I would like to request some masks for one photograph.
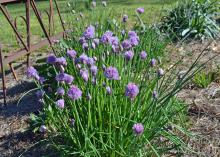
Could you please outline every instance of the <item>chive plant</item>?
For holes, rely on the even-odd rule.
[[[136,30],[130,30],[126,29],[126,20],[122,19],[119,25],[110,22],[88,25],[83,31],[71,32],[68,39],[62,41],[58,44],[56,55],[48,55],[47,62],[44,67],[44,72],[38,72],[33,67],[29,67],[27,72],[28,76],[34,78],[39,88],[37,95],[44,105],[43,111],[35,118],[34,125],[42,134],[47,133],[52,145],[57,149],[61,156],[109,156],[113,157],[124,156],[160,156],[171,151],[182,152],[186,146],[182,139],[176,134],[177,130],[184,132],[182,128],[173,122],[178,118],[179,113],[184,109],[183,105],[177,100],[175,96],[194,75],[196,62],[190,68],[181,78],[178,78],[174,65],[172,69],[163,69],[163,65],[159,57],[165,53],[166,44],[153,28],[145,27],[144,31],[141,26]],[[139,20],[136,24],[141,20],[141,14],[145,12],[143,8],[138,8],[136,12]]]

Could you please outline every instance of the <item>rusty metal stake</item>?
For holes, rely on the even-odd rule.
[[[6,83],[5,72],[3,60],[3,56],[1,46],[0,44],[0,62],[1,66],[2,78],[2,84],[3,94],[4,104],[6,107]]]
[[[52,43],[48,34],[43,23],[38,10],[37,8],[34,0],[30,0],[32,8],[38,20],[38,22],[39,22],[41,27],[43,31],[46,36],[46,38],[47,38],[52,49],[55,54],[55,51],[53,47]]]

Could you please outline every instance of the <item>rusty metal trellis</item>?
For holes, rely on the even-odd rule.
[[[6,105],[6,81],[4,65],[9,65],[15,79],[18,81],[15,71],[12,65],[12,62],[23,56],[27,56],[27,66],[29,66],[30,65],[29,58],[31,52],[40,48],[48,44],[49,44],[53,51],[54,53],[53,42],[64,36],[65,30],[64,22],[63,22],[57,2],[56,0],[50,0],[50,7],[49,12],[45,11],[48,17],[49,25],[49,32],[47,32],[47,31],[41,17],[41,13],[39,11],[35,2],[35,0],[0,0],[0,9],[7,21],[10,25],[14,32],[15,33],[17,42],[22,45],[23,48],[15,52],[11,52],[9,53],[5,56],[3,55],[1,45],[0,46],[0,64],[2,75],[2,87],[3,91],[4,105]],[[43,32],[46,37],[46,39],[41,41],[37,44],[31,45],[31,41],[30,34],[31,36],[30,25],[30,11],[31,7],[36,16],[41,28]],[[13,20],[12,16],[9,13],[6,7],[7,4],[12,3],[18,3],[20,2],[25,4],[26,12],[26,17],[22,16],[18,16]],[[53,2],[55,3],[55,7],[56,9],[62,26],[63,32],[56,34],[58,35],[51,36],[52,34],[52,30],[54,26],[53,18],[54,20]],[[17,28],[17,19],[20,18],[25,22],[26,28],[26,32],[27,36],[26,39],[26,43],[23,39],[23,37],[19,32]]]

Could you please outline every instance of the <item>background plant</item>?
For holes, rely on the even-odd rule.
[[[214,0],[215,1],[207,0],[182,0],[184,1],[179,1],[176,6],[176,7],[169,11],[168,10],[168,14],[161,19],[161,23],[159,27],[160,27],[161,31],[166,34],[174,40],[183,40],[193,38],[197,39],[214,38],[219,38],[219,33],[220,29],[216,22],[216,16],[219,11],[219,2]]]

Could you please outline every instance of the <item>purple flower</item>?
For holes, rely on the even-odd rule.
[[[86,37],[81,37],[79,40],[80,44],[86,43],[87,42],[85,38]]]
[[[64,99],[59,99],[61,100],[56,101],[56,106],[61,109],[65,108],[64,107]]]
[[[102,36],[100,40],[100,42],[105,44],[108,43],[109,43],[109,40],[110,42],[112,35],[113,37],[113,33],[110,31],[106,31]]]
[[[115,67],[109,66],[111,67],[106,68],[104,73],[105,77],[111,80],[119,80],[119,75],[118,71]]]
[[[155,66],[156,64],[156,59],[152,58],[154,59],[151,59],[150,63],[151,67]]]
[[[89,47],[88,43],[83,43],[82,45],[83,49],[87,51]]]
[[[108,85],[106,88],[107,94],[111,95],[112,92],[110,87]]]
[[[112,45],[112,48],[113,52],[118,53],[122,50],[124,49],[119,45]]]
[[[119,42],[118,37],[111,37],[109,43],[111,44],[109,45],[114,45],[115,46],[119,45]]]
[[[39,77],[39,80],[38,80],[40,84],[42,84],[47,80],[43,77]]]
[[[140,54],[140,58],[143,60],[147,58],[147,53],[144,51],[143,50]]]
[[[33,78],[37,80],[41,79],[40,78],[40,77],[37,71],[34,67],[30,66],[32,67],[28,67],[27,72],[26,71],[27,75],[28,78]]]
[[[133,46],[137,46],[139,43],[139,38],[137,37],[131,37],[130,40],[131,45]]]
[[[139,123],[135,123],[137,124],[134,124],[132,128],[134,132],[136,135],[140,135],[144,132],[144,128],[143,124]]]
[[[61,87],[58,88],[56,93],[61,96],[63,96],[65,94],[65,90]]]
[[[67,65],[66,59],[63,57],[59,57],[61,58],[57,58],[56,63],[60,65],[65,66]]]
[[[88,27],[87,28],[83,34],[83,35],[86,39],[90,39],[94,38],[95,34],[95,27],[91,25]]]
[[[83,79],[83,80],[87,82],[89,78],[89,74],[88,70],[84,69],[81,69],[80,72],[80,74]]]
[[[93,76],[96,76],[98,71],[98,70],[97,66],[93,65],[94,66],[91,66],[90,70]]]
[[[74,79],[73,76],[70,75],[65,73],[61,73],[56,76],[56,80],[59,82],[64,82],[68,84],[71,84]]]
[[[91,66],[95,64],[95,60],[93,58],[89,57],[88,57],[86,61],[87,65],[90,66]]]
[[[68,56],[73,59],[75,58],[77,54],[75,50],[67,50],[67,56]]]
[[[141,14],[144,13],[144,8],[137,8],[136,12],[137,10],[137,13]]]
[[[86,64],[88,59],[88,56],[83,53],[83,55],[82,53],[79,57],[79,61],[84,64]]]
[[[155,91],[154,90],[152,95],[155,100],[157,97],[157,92]]]
[[[138,37],[136,32],[134,31],[129,31],[128,34],[129,38],[135,37],[136,39]]]
[[[50,54],[47,58],[47,63],[51,64],[55,64],[57,60],[56,56],[52,54],[51,56]]]
[[[133,51],[129,50],[131,51],[126,51],[124,55],[125,59],[128,61],[132,59],[134,55]]]
[[[164,74],[164,70],[161,68],[159,68],[157,73],[159,77],[162,77]]]
[[[122,19],[122,22],[125,22],[123,23],[127,22],[128,18],[128,15],[124,15]]]
[[[71,87],[68,92],[69,93],[67,93],[70,98],[74,100],[76,100],[80,98],[81,98],[82,94],[82,91],[76,86],[75,85],[71,86]]]
[[[123,49],[127,50],[131,48],[132,46],[130,40],[124,40],[122,43],[122,45]]]
[[[43,133],[47,131],[47,127],[45,125],[41,125],[39,129],[40,132]]]
[[[138,94],[139,93],[139,89],[137,85],[133,83],[129,83],[126,88],[125,93],[126,96],[133,100]]]
[[[37,96],[38,100],[42,100],[44,96],[45,92],[46,91],[40,90],[39,89],[36,93],[36,98]]]

